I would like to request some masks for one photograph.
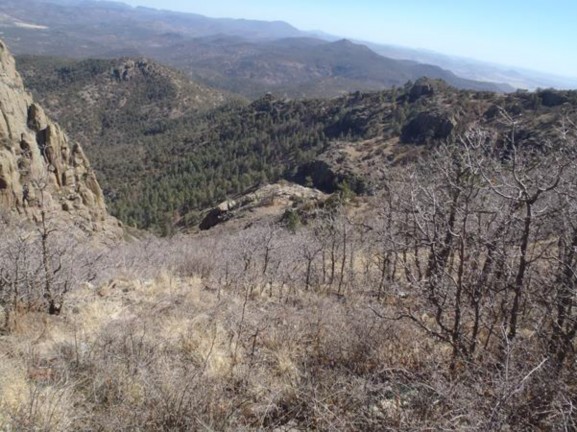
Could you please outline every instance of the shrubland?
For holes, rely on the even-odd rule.
[[[82,244],[82,253],[59,243],[59,231],[49,231],[44,249],[34,245],[42,239],[42,228],[28,235],[17,229],[2,230],[0,291],[5,320],[0,345],[0,429],[11,430],[187,431],[192,430],[350,431],[415,430],[572,430],[577,427],[575,361],[577,327],[576,220],[577,204],[574,124],[560,123],[553,138],[538,146],[518,145],[516,120],[505,113],[501,114],[511,133],[503,140],[481,127],[465,130],[458,140],[439,145],[412,163],[387,167],[385,188],[373,197],[356,197],[345,187],[320,208],[296,211],[299,222],[286,227],[275,220],[220,226],[203,234],[141,239],[112,246]],[[50,310],[46,289],[47,278],[62,295],[58,311]]]

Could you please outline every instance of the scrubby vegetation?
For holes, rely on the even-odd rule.
[[[94,253],[84,285],[72,280],[59,316],[30,307],[25,293],[4,282],[1,291],[16,299],[0,345],[0,427],[9,430],[95,430],[108,431],[271,430],[368,431],[397,430],[574,430],[577,426],[575,369],[577,334],[576,220],[577,207],[574,127],[559,127],[557,139],[539,147],[519,146],[513,134],[502,142],[483,129],[468,130],[459,142],[443,145],[414,164],[388,168],[385,191],[364,201],[344,193],[289,230],[275,223],[250,226],[237,231],[223,227],[202,235],[143,240]],[[20,232],[3,230],[2,253],[3,282],[15,275],[40,291],[24,253],[15,255],[11,245]],[[82,264],[77,258],[62,262],[65,270]],[[503,117],[514,130],[516,121]],[[3,300],[4,311],[12,306]]]

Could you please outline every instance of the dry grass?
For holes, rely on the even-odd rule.
[[[251,298],[241,294],[208,290],[199,277],[178,278],[166,270],[149,280],[116,280],[97,287],[83,286],[70,295],[66,312],[62,317],[40,316],[32,312],[18,317],[18,328],[3,338],[0,352],[3,360],[0,367],[2,428],[6,430],[208,430],[279,429],[297,419],[300,426],[294,429],[356,430],[358,410],[367,395],[358,389],[368,384],[372,373],[387,367],[410,368],[423,357],[422,345],[402,343],[400,331],[395,336],[361,303],[347,303],[319,294],[303,295],[295,305],[261,295]]]
[[[90,283],[81,284],[68,294],[62,316],[20,311],[14,318],[15,326],[0,338],[0,431],[277,431],[490,430],[521,422],[515,417],[533,390],[515,387],[542,359],[535,355],[539,337],[519,338],[524,343],[511,346],[511,359],[522,359],[526,363],[513,364],[506,375],[487,362],[450,371],[451,348],[406,321],[393,319],[401,309],[420,305],[411,297],[397,295],[390,287],[381,302],[376,299],[370,276],[361,274],[366,267],[348,260],[342,295],[336,295],[337,283],[304,285],[303,237],[277,231],[269,245],[269,267],[263,272],[263,240],[269,237],[257,229],[215,237],[178,238],[125,245],[110,252]],[[317,257],[313,280],[321,281],[321,256]],[[559,411],[572,415],[562,397],[558,397]],[[570,394],[572,380],[566,379],[564,395]],[[498,422],[489,423],[493,410],[498,413]],[[359,258],[364,251],[359,244],[355,252]]]

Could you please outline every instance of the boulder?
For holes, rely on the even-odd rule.
[[[322,159],[318,159],[311,162],[301,165],[294,176],[289,180],[304,186],[311,186],[325,193],[335,193],[343,183],[346,183],[352,191],[359,195],[363,195],[367,193],[368,188],[367,183],[363,178],[338,166],[338,164],[334,164]]]
[[[417,80],[411,88],[409,92],[409,102],[412,103],[422,97],[432,96],[435,92],[435,84],[436,84],[433,80],[424,77]]]
[[[224,209],[218,206],[209,211],[203,219],[199,225],[200,230],[208,230],[220,224],[229,220],[234,216],[232,212],[228,210]]]

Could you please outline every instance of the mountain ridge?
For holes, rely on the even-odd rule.
[[[108,7],[106,2],[70,2],[55,4],[48,0],[21,3],[14,0],[6,0],[0,7],[0,12],[35,27],[26,28],[4,21],[0,26],[16,53],[84,58],[106,58],[130,55],[148,57],[177,68],[208,85],[242,94],[248,97],[258,97],[267,92],[273,92],[291,97],[337,96],[355,90],[377,90],[417,79],[425,73],[434,78],[440,78],[458,87],[496,91],[511,91],[510,87],[466,80],[435,66],[420,66],[383,57],[358,44],[336,44],[319,40],[318,44],[310,43],[311,34],[299,31],[286,23],[228,19],[214,19],[192,14],[128,7]],[[357,78],[347,76],[344,63],[347,57],[355,58],[357,71],[368,68],[374,72],[372,76]],[[295,38],[297,46],[278,45],[278,40]],[[332,58],[322,49],[332,51]]]
[[[315,97],[334,97],[353,91],[381,90],[387,88],[404,85],[407,81],[426,76],[445,80],[456,87],[501,92],[513,89],[494,84],[465,80],[435,66],[419,64],[414,62],[393,60],[378,55],[366,47],[347,40],[325,42],[307,38],[290,38],[258,43],[227,37],[211,37],[196,39],[175,44],[168,52],[161,47],[150,48],[147,54],[153,58],[163,58],[164,62],[182,70],[188,71],[193,78],[213,87],[221,88],[253,98],[268,92],[292,98]]]

